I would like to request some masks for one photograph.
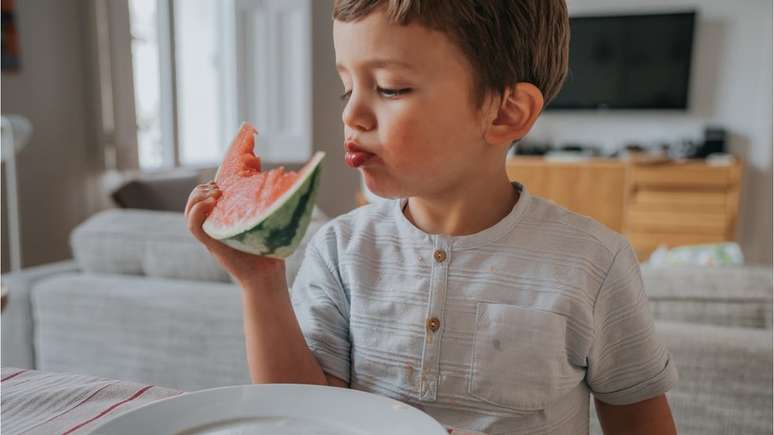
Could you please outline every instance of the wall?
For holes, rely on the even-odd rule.
[[[354,196],[359,187],[359,172],[345,165],[343,158],[343,125],[341,119],[342,106],[339,96],[343,88],[335,68],[335,55],[332,32],[332,0],[314,0],[313,5],[313,138],[315,149],[327,152],[323,168],[318,203],[326,214],[334,216],[347,212],[354,208]]]
[[[645,9],[635,0],[569,0],[571,13],[588,13],[694,7],[700,12],[692,93],[692,109],[687,113],[592,113],[569,115],[545,114],[531,136],[558,141],[580,140],[599,141],[604,146],[613,147],[630,140],[698,138],[706,123],[720,123],[733,131],[732,150],[747,161],[739,239],[750,261],[771,263],[772,243],[772,166],[771,2],[764,0],[746,0],[742,3],[719,0],[650,0]],[[20,113],[30,118],[36,127],[32,141],[18,157],[24,262],[27,266],[69,257],[68,234],[73,227],[99,208],[94,169],[99,163],[98,126],[91,121],[98,118],[93,103],[98,101],[93,71],[90,2],[65,2],[54,0],[28,0],[16,2],[22,65],[20,72],[2,75],[2,113]],[[313,135],[316,149],[327,152],[318,204],[332,217],[354,208],[354,191],[359,188],[359,174],[343,163],[340,92],[341,84],[336,72],[332,36],[332,0],[313,1]],[[2,244],[3,271],[7,271],[8,241],[4,220]]]
[[[96,168],[102,166],[101,148],[97,144],[103,139],[98,122],[100,118],[96,60],[96,47],[93,25],[95,11],[92,2],[64,2],[56,0],[27,0],[16,3],[17,26],[19,30],[22,68],[18,73],[4,73],[2,77],[2,113],[19,113],[31,119],[35,129],[31,142],[18,157],[24,267],[70,257],[68,236],[72,228],[97,210],[106,206]],[[314,98],[313,133],[316,149],[327,153],[318,203],[328,215],[333,216],[349,211],[354,207],[354,194],[358,186],[359,174],[343,163],[343,134],[339,96],[341,84],[335,69],[335,56],[332,40],[332,0],[314,0],[313,4],[313,88]],[[9,266],[7,227],[3,218],[2,239],[2,271],[6,272]],[[113,75],[130,73],[131,69],[115,66]],[[131,143],[117,133],[119,143]],[[5,219],[6,205],[3,200],[2,212]],[[127,108],[127,104],[118,104],[118,108]],[[113,77],[114,82],[126,77]],[[115,114],[123,121],[122,113]]]
[[[745,160],[745,174],[737,236],[749,262],[771,264],[772,259],[772,3],[767,0],[746,0],[742,3],[718,0],[567,0],[571,14],[623,13],[696,9],[699,14],[695,43],[690,95],[690,110],[686,112],[577,112],[570,114],[544,114],[530,134],[530,139],[551,141],[557,143],[581,141],[596,144],[608,149],[614,149],[628,142],[659,142],[701,138],[706,125],[719,125],[728,128],[731,134],[729,150]],[[335,57],[332,41],[331,0],[314,1],[313,11],[314,59],[314,141],[316,148],[328,152],[319,200],[320,205],[330,216],[349,211],[353,206],[352,192],[359,187],[359,175],[343,164],[341,146],[343,137],[338,96],[341,85],[334,69]]]
[[[23,266],[30,266],[70,257],[68,238],[70,230],[92,212],[88,194],[96,147],[92,133],[96,127],[91,124],[91,95],[86,32],[89,17],[87,2],[52,0],[27,0],[16,2],[16,17],[20,40],[21,68],[18,73],[2,73],[2,112],[25,115],[33,122],[34,132],[30,143],[18,156],[19,197],[21,220]],[[7,266],[6,258],[8,238],[3,232],[3,272]]]
[[[724,0],[653,0],[646,2],[636,0],[568,0],[569,13],[581,15],[666,11],[693,9],[698,10],[698,16],[689,102],[690,109],[686,112],[591,112],[545,113],[531,132],[530,139],[557,143],[578,142],[598,145],[609,150],[630,142],[674,142],[683,139],[701,139],[705,125],[720,125],[731,132],[730,151],[745,160],[745,175],[737,237],[749,262],[772,264],[772,4],[769,0],[746,0],[738,3]]]

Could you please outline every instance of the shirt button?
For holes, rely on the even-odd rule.
[[[437,317],[433,317],[429,319],[428,318],[427,325],[428,329],[429,329],[433,332],[437,332],[440,327],[441,322],[440,321]]]
[[[446,258],[446,254],[445,251],[439,249],[435,251],[433,255],[435,260],[439,263],[440,263],[444,262]]]

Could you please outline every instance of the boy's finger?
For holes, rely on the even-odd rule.
[[[215,201],[212,197],[195,204],[191,209],[188,221],[189,230],[208,250],[214,254],[222,254],[227,247],[217,240],[211,237],[203,230],[202,225],[204,221],[211,211],[215,204]]]
[[[190,193],[185,207],[184,214],[187,217],[192,207],[198,202],[206,198],[205,194],[206,190],[204,189],[203,185],[197,185]]]
[[[200,185],[192,191],[187,202],[184,213],[187,216],[194,205],[199,202],[205,200],[210,197],[218,197],[222,194],[216,187],[204,185]]]
[[[206,234],[202,228],[202,225],[214,206],[216,201],[211,197],[197,202],[192,205],[187,218],[188,229],[197,239],[206,244],[213,240],[210,236]]]

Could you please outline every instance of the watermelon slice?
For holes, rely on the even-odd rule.
[[[287,171],[282,167],[265,172],[261,172],[261,161],[254,153],[256,129],[249,123],[245,122],[241,126],[216,174],[215,181],[222,194],[208,217],[203,224],[203,230],[210,236],[238,250],[257,255],[278,258],[285,258],[294,252],[303,237],[309,224],[320,177],[320,165],[325,153],[317,152],[299,172]]]

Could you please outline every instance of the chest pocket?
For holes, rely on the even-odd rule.
[[[566,320],[563,316],[549,312],[502,304],[479,303],[477,307],[475,336],[472,365],[468,385],[469,394],[478,399],[502,407],[522,411],[543,409],[560,395],[577,386],[580,373],[567,361],[566,346]]]

